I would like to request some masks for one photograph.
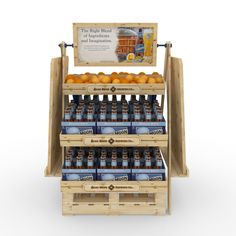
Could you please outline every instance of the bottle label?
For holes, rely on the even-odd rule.
[[[136,167],[140,167],[140,160],[135,160],[134,163],[135,168]]]
[[[100,160],[100,165],[101,167],[105,167],[106,165],[106,161],[104,160]]]
[[[134,116],[135,121],[136,120],[140,120],[141,116],[140,113],[135,113]]]
[[[65,160],[65,166],[67,167],[71,167],[71,160]]]
[[[156,163],[157,166],[160,167],[162,166],[162,160],[157,160]]]
[[[113,120],[117,120],[117,114],[113,114],[115,113],[111,114],[111,119]]]
[[[117,165],[117,160],[112,160],[111,165],[112,167],[116,167]]]
[[[77,168],[78,167],[82,167],[82,161],[81,160],[77,160],[76,163]]]
[[[101,113],[100,116],[100,120],[105,120],[106,118],[106,114],[105,113]]]
[[[145,164],[147,168],[148,167],[151,167],[151,161],[150,160],[146,160]]]
[[[93,167],[93,161],[92,160],[88,160],[87,164],[89,168],[90,167]]]
[[[150,114],[145,114],[146,120],[151,120],[151,114],[149,113]]]
[[[123,168],[124,167],[128,167],[128,160],[123,160],[122,163]]]
[[[78,114],[77,112],[76,116],[76,120],[82,120],[82,114],[80,113]]]
[[[163,118],[163,114],[158,112],[157,114],[157,118],[158,120],[162,120]]]
[[[71,118],[71,114],[69,113],[65,113],[64,118],[66,120],[70,120]]]
[[[122,116],[123,121],[124,120],[128,120],[128,114],[127,113],[123,113]]]

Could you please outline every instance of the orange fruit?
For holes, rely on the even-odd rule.
[[[155,78],[153,78],[149,77],[147,83],[152,84],[156,83],[156,82]]]
[[[163,83],[163,78],[161,77],[157,77],[156,79],[156,83]]]
[[[117,77],[117,79],[115,79],[111,82],[115,84],[121,83],[120,82],[120,81]]]
[[[139,75],[145,75],[145,73],[144,72],[140,72]]]
[[[152,76],[159,76],[159,73],[158,72],[154,72],[153,71]]]
[[[108,76],[103,76],[101,80],[102,83],[111,83],[111,78]]]
[[[146,83],[146,79],[141,77],[140,76],[137,80],[137,83],[144,84]]]
[[[80,77],[77,77],[74,79],[75,83],[83,83],[83,82]]]
[[[147,82],[148,78],[148,76],[144,75],[142,75],[139,77],[143,79],[141,80],[145,80],[145,84]]]
[[[80,79],[84,82],[88,81],[89,78],[88,75],[83,74],[83,75],[80,76]]]
[[[68,79],[74,79],[74,76],[76,76],[72,74],[68,74],[65,78],[65,82],[67,82]]]
[[[133,80],[132,80],[128,83],[135,84],[137,83]]]
[[[120,81],[120,83],[124,84],[128,84],[130,82],[125,78],[121,78]]]
[[[101,72],[99,72],[98,75],[105,75],[105,73]]]
[[[114,79],[118,79],[119,78],[118,75],[111,75],[111,77],[110,77],[113,82]]]
[[[100,79],[96,76],[92,76],[90,79],[91,83],[96,83],[94,84],[100,83]]]
[[[74,79],[72,78],[70,78],[66,80],[66,83],[72,84],[70,83],[75,83]]]
[[[131,75],[127,75],[126,78],[129,82],[133,80],[133,76]]]

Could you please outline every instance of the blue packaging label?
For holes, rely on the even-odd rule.
[[[164,180],[164,176],[161,174],[133,174],[132,176],[132,180],[141,181],[162,181]]]
[[[96,179],[95,176],[96,175],[90,174],[63,174],[63,180],[72,181],[92,181]]]
[[[164,133],[163,128],[164,127],[135,127],[135,129],[133,129],[133,132],[137,134],[162,134]]]
[[[101,134],[126,134],[130,133],[127,131],[129,131],[127,127],[101,127]]]

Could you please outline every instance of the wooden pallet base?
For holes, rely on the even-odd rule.
[[[157,182],[145,182],[147,181],[140,182],[136,181],[128,182],[123,181],[119,182],[109,181],[93,181],[89,182],[69,181],[61,181],[62,199],[62,211],[63,215],[81,215],[85,214],[90,215],[90,214],[103,215],[143,215],[141,214],[150,215],[165,215],[167,207],[167,181]]]

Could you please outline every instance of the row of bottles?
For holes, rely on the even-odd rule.
[[[73,148],[69,149],[66,154],[65,158],[64,167],[69,169],[76,168],[82,168],[87,169],[96,168],[110,168],[112,169],[121,168],[125,169],[130,168],[138,169],[140,168],[144,168],[148,169],[153,168],[161,169],[163,166],[162,156],[159,148],[154,148],[96,148],[96,150],[93,148],[78,148],[80,149]]]
[[[92,100],[90,95],[85,95],[82,100],[82,95],[76,95],[75,99],[70,102],[65,109],[64,117],[64,121],[75,121],[79,122],[84,121],[106,121],[119,122],[134,121],[136,122],[141,121],[145,121],[149,122],[154,121],[163,121],[163,112],[155,95],[148,95],[147,98],[143,95],[140,95],[138,101],[136,95],[131,95],[131,99],[127,102],[126,96],[122,95],[120,100],[118,101],[116,95],[112,95],[112,99],[113,100],[109,101],[108,95],[104,95],[101,102],[98,95],[94,95]]]

